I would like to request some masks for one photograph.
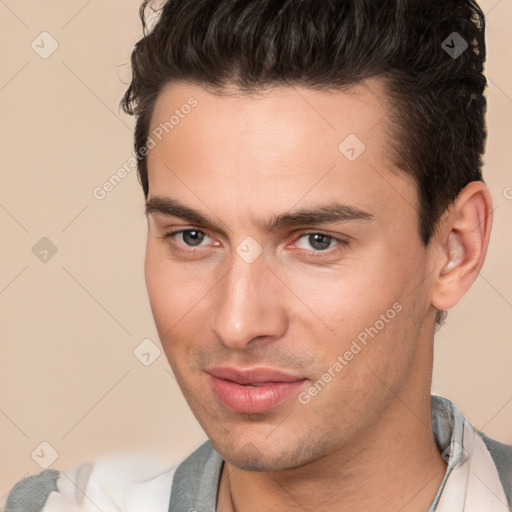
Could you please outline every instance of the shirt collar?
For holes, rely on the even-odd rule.
[[[484,511],[503,512],[509,512],[506,496],[495,465],[489,452],[477,431],[452,402],[440,396],[432,395],[431,404],[432,428],[435,440],[442,457],[447,463],[447,467],[444,477],[428,512],[480,512]]]

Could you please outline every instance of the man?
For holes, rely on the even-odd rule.
[[[446,314],[469,290],[483,264],[492,225],[492,202],[481,174],[485,137],[484,17],[473,1],[355,0],[168,0],[157,23],[136,46],[132,56],[133,80],[122,102],[126,111],[137,116],[135,144],[141,182],[147,203],[148,231],[145,272],[151,306],[162,345],[181,389],[209,440],[174,470],[104,462],[81,466],[65,476],[52,469],[18,483],[9,496],[7,511],[74,510],[271,512],[282,511],[507,511],[512,504],[512,448],[479,433],[449,400],[431,395],[434,332]]]

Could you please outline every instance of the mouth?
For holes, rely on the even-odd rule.
[[[260,414],[271,410],[286,401],[297,393],[307,380],[305,377],[294,375],[278,370],[266,368],[240,369],[229,367],[217,367],[207,370],[210,387],[220,403],[230,411],[247,414]]]

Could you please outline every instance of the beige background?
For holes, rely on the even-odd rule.
[[[65,468],[110,452],[139,452],[155,454],[175,464],[205,439],[172,378],[163,354],[146,367],[134,355],[133,351],[146,337],[158,343],[145,290],[143,264],[146,223],[143,213],[143,195],[134,170],[102,200],[93,198],[92,189],[103,184],[132,154],[132,118],[118,114],[118,103],[126,87],[130,50],[141,34],[138,13],[139,0],[80,0],[54,1],[0,0],[1,45],[0,98],[1,189],[0,200],[1,247],[0,302],[2,316],[0,386],[0,502],[13,484],[27,474],[38,472],[53,450],[40,442],[48,442],[59,455],[51,467]],[[453,399],[473,423],[490,435],[512,444],[512,240],[512,198],[510,156],[512,145],[512,71],[510,63],[512,0],[485,0],[480,3],[488,16],[489,135],[485,175],[495,202],[495,225],[487,262],[471,293],[450,313],[448,322],[437,337],[433,391]],[[42,237],[48,237],[59,251],[44,264],[31,251]],[[33,40],[45,52],[51,47],[48,36],[38,36],[46,30],[58,43],[58,49],[45,60],[30,47]]]

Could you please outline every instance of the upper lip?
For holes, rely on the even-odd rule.
[[[232,367],[214,367],[207,370],[207,373],[217,378],[231,381],[242,385],[258,383],[281,382],[294,382],[304,380],[304,377],[297,376],[278,370],[266,368],[239,369]]]

